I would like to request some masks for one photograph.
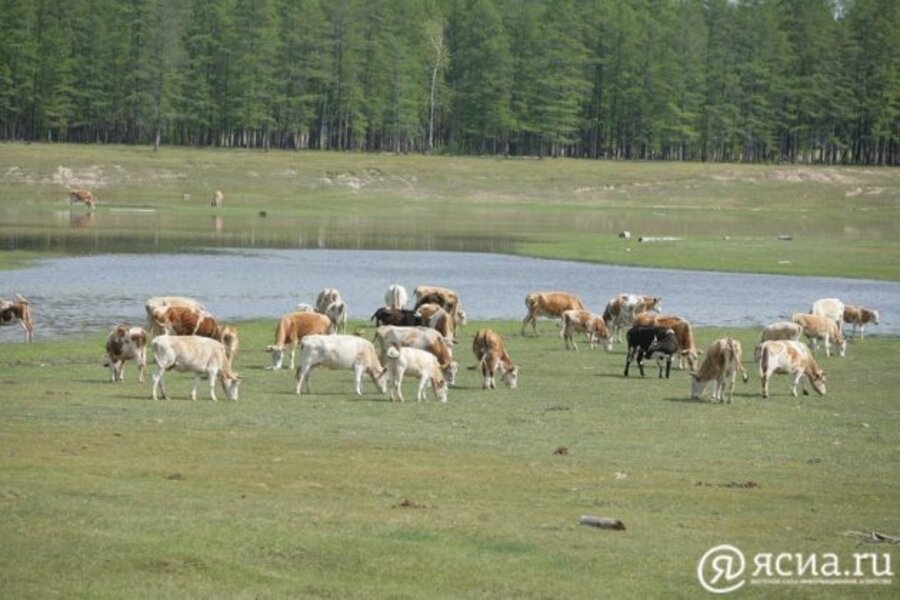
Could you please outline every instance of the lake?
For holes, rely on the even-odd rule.
[[[0,273],[0,296],[10,298],[18,291],[32,302],[37,339],[102,332],[120,322],[145,323],[144,300],[155,295],[182,295],[199,298],[220,321],[281,317],[301,302],[313,303],[322,287],[336,287],[341,291],[353,319],[368,319],[382,303],[385,289],[394,282],[404,285],[410,293],[418,284],[442,285],[458,291],[470,320],[521,319],[525,316],[524,295],[536,290],[564,290],[579,294],[590,309],[601,313],[608,299],[623,291],[661,296],[663,312],[682,315],[698,326],[751,327],[790,317],[793,312],[807,312],[814,300],[829,296],[880,310],[882,325],[870,327],[871,334],[899,334],[900,326],[892,317],[893,307],[900,305],[900,283],[850,279],[800,277],[622,267],[482,253],[427,251],[268,249],[217,249],[191,253],[161,254],[106,254],[43,260],[26,269]],[[17,342],[22,340],[21,328],[4,327],[0,332],[1,342]]]

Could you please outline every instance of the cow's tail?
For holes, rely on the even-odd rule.
[[[19,302],[25,305],[30,305],[29,301],[20,294],[16,293],[15,295],[18,302]]]
[[[768,345],[764,345],[761,352],[760,361],[760,372],[761,376],[769,371],[768,370],[770,359],[770,353]]]

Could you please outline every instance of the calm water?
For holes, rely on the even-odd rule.
[[[900,303],[900,283],[849,279],[758,275],[620,267],[479,253],[413,251],[232,249],[190,254],[111,254],[46,260],[29,269],[0,273],[0,295],[9,298],[17,291],[32,301],[37,339],[64,335],[103,332],[120,322],[144,323],[143,301],[153,295],[184,295],[198,298],[222,321],[256,318],[277,318],[293,309],[298,302],[312,302],[323,287],[338,287],[348,304],[352,318],[368,319],[381,304],[388,285],[399,282],[410,291],[420,284],[443,285],[458,291],[470,319],[521,319],[525,316],[524,296],[531,291],[560,289],[579,293],[589,308],[600,313],[610,297],[624,291],[662,296],[664,312],[683,315],[697,325],[748,327],[761,325],[807,310],[815,299],[829,297],[880,309],[882,324],[871,328],[873,334],[900,334],[900,325],[891,313]],[[21,328],[4,327],[0,332],[0,342],[21,341]]]

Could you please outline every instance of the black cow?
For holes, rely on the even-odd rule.
[[[628,350],[624,374],[628,377],[631,361],[636,359],[642,378],[645,374],[642,362],[644,358],[651,358],[656,355],[659,368],[659,377],[663,378],[663,368],[661,359],[666,361],[665,377],[669,379],[672,360],[672,356],[678,352],[678,340],[673,330],[664,327],[640,326],[631,328],[627,333]]]
[[[394,309],[383,307],[377,310],[370,320],[375,320],[377,325],[412,326],[428,326],[422,317],[413,310],[405,309]]]

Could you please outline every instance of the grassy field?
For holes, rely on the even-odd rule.
[[[529,160],[408,155],[166,148],[157,153],[145,147],[0,144],[0,237],[7,252],[0,253],[0,268],[8,268],[34,256],[26,252],[160,251],[195,245],[479,250],[615,264],[900,280],[900,171],[891,169],[570,160]],[[66,191],[80,185],[95,190],[101,207],[89,219],[83,206],[68,212]],[[208,205],[213,189],[225,190],[226,207],[216,211]],[[639,238],[679,238],[659,243],[640,243]],[[630,242],[617,239],[623,229],[634,233]]]
[[[900,418],[896,338],[875,337],[851,343],[846,358],[820,358],[829,374],[828,395],[792,398],[784,376],[776,376],[770,400],[762,400],[750,357],[758,332],[701,329],[696,336],[703,346],[726,332],[742,340],[751,383],[739,384],[733,405],[689,401],[689,375],[674,371],[671,380],[622,376],[624,350],[566,352],[551,323],[542,321],[540,337],[518,337],[518,322],[472,323],[464,331],[464,345],[480,325],[500,330],[521,370],[519,390],[482,391],[479,373],[463,369],[446,406],[435,402],[392,404],[367,381],[361,398],[354,397],[350,372],[315,371],[311,395],[294,396],[291,373],[264,370],[275,321],[241,323],[242,351],[237,364],[244,379],[239,402],[189,401],[190,377],[172,372],[166,377],[173,401],[155,403],[129,363],[124,384],[108,384],[102,364],[103,331],[80,338],[0,346],[0,540],[0,594],[7,598],[83,597],[568,598],[696,597],[704,594],[695,575],[698,559],[712,546],[730,542],[749,556],[762,552],[834,553],[848,562],[855,551],[890,553],[895,574],[899,566],[897,546],[859,544],[846,530],[900,533]],[[744,586],[739,597],[897,598],[899,580],[890,585]],[[578,525],[581,514],[622,519],[626,531],[603,531]],[[468,346],[457,351],[462,365],[472,364]],[[409,381],[404,394],[415,397]]]

